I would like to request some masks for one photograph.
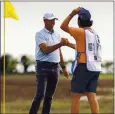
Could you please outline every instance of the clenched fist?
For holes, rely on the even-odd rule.
[[[77,13],[83,8],[81,7],[77,7],[79,8],[75,8],[71,13],[73,15],[79,14]]]
[[[69,42],[67,38],[62,38],[61,41],[61,43],[63,46],[68,44]]]

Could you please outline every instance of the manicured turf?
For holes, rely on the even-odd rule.
[[[36,91],[36,83],[34,74],[28,75],[30,74],[20,75],[16,74],[14,75],[7,75],[6,78],[6,95],[5,93],[6,99],[6,112],[8,113],[15,114],[20,112],[20,114],[28,113],[31,103]],[[55,93],[51,110],[52,113],[60,113],[58,114],[65,113],[70,113],[71,102],[70,85],[70,80],[67,80],[62,74],[59,79],[58,85]],[[97,101],[99,101],[100,109],[100,113],[106,114],[110,114],[113,113],[114,108],[112,107],[114,106],[113,103],[114,103],[113,98],[113,87],[114,89],[113,80],[113,75],[102,75],[101,73],[97,90],[97,96],[102,96],[102,98]],[[84,102],[82,99],[80,106],[80,112],[83,113],[91,113],[88,101],[84,100]],[[40,110],[41,112],[42,106],[42,105],[41,105]]]

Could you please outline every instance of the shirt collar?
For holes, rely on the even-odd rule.
[[[50,34],[54,33],[54,30],[51,32],[45,28],[44,27],[44,31]]]

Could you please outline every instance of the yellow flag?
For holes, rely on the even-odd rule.
[[[4,17],[7,18],[12,18],[18,20],[19,19],[17,14],[16,13],[16,12],[12,4],[9,0],[5,0],[4,3]]]

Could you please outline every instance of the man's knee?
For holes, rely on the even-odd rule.
[[[36,94],[35,99],[34,97],[34,101],[39,101],[43,100],[44,96],[43,94]]]
[[[92,92],[89,92],[88,91],[87,96],[90,101],[94,101],[96,98],[96,93]]]
[[[50,102],[52,101],[53,97],[51,96],[45,96],[44,100]]]
[[[87,96],[90,97],[95,97],[96,95],[96,93],[92,92],[87,92]]]
[[[82,95],[81,93],[72,93],[74,92],[71,93],[72,99],[77,100],[79,100]]]

